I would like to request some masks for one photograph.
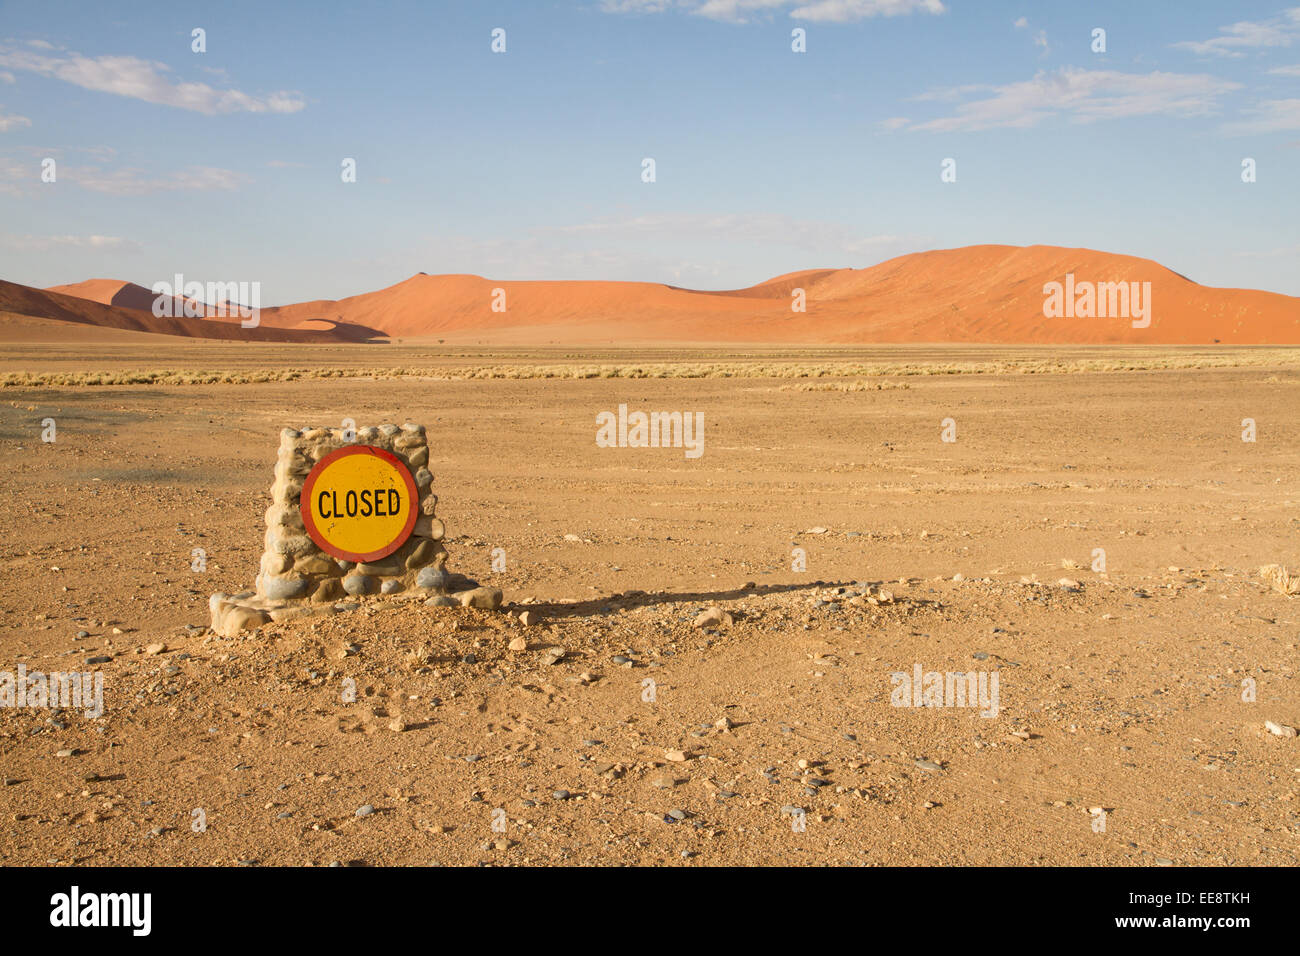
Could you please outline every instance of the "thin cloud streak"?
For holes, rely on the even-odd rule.
[[[178,82],[169,78],[170,68],[164,64],[131,56],[113,56],[87,57],[75,52],[57,51],[51,55],[10,48],[0,49],[0,66],[60,80],[82,88],[209,115],[243,112],[260,113],[295,113],[305,108],[305,101],[296,92],[280,91],[258,97],[233,89],[218,89],[201,82]]]

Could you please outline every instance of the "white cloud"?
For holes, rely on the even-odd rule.
[[[752,13],[759,13],[781,7],[786,4],[788,0],[706,0],[697,6],[690,11],[696,15],[710,19],[736,23],[746,23]]]
[[[30,119],[24,116],[13,114],[7,115],[0,112],[0,134],[11,130],[26,127],[30,127],[32,124]]]
[[[1258,134],[1300,129],[1300,99],[1265,100],[1243,111],[1247,118],[1224,124],[1223,129],[1226,133],[1239,134]]]
[[[735,23],[746,23],[755,16],[779,12],[789,7],[789,17],[814,22],[851,22],[881,16],[889,17],[909,14],[919,11],[938,14],[947,10],[941,0],[601,0],[600,8],[603,12],[626,14],[654,14],[676,9],[713,20]]]
[[[0,157],[0,194],[15,196],[22,196],[27,190],[34,175],[29,167],[14,161],[8,157]]]
[[[1046,31],[1041,28],[1032,38],[1034,44],[1042,48],[1044,55],[1050,52]],[[1022,16],[1013,22],[1013,28],[1018,29],[1029,29],[1029,22],[1027,17]]]
[[[138,242],[121,237],[98,235],[49,235],[43,236],[0,234],[0,243],[12,250],[23,252],[42,252],[57,249],[82,248],[100,251],[138,252],[142,248]]]
[[[1184,41],[1173,44],[1174,48],[1185,49],[1198,54],[1238,57],[1243,55],[1242,50],[1289,46],[1300,37],[1300,7],[1293,7],[1277,17],[1261,21],[1242,21],[1220,28],[1220,36],[1203,41]]]
[[[204,83],[174,81],[167,76],[171,69],[167,65],[130,56],[87,57],[71,52],[46,55],[13,49],[0,49],[0,66],[58,79],[86,89],[114,94],[157,104],[209,114],[241,112],[266,113],[294,113],[304,108],[306,102],[296,93],[281,91],[258,97],[233,89],[216,89]]]
[[[6,71],[0,71],[0,82],[3,82],[7,84],[14,84],[16,81],[14,74]]]
[[[815,2],[803,4],[791,11],[790,17],[817,22],[848,22],[881,16],[889,17],[921,12],[942,14],[947,10],[941,0],[815,0]]]
[[[427,263],[435,263],[438,272],[462,272],[506,280],[551,279],[555,278],[668,282],[675,285],[702,286],[716,284],[719,276],[729,271],[733,264],[716,259],[692,258],[664,258],[656,251],[588,247],[572,249],[559,247],[555,239],[538,236],[486,239],[469,236],[439,236],[428,238],[412,249],[412,269],[427,269]],[[391,258],[375,262],[376,267],[392,269]]]
[[[655,240],[694,241],[701,240],[782,245],[830,253],[863,254],[882,246],[890,246],[905,242],[907,238],[894,235],[864,236],[840,223],[799,219],[777,214],[656,214],[620,219],[608,219],[536,230],[534,235],[565,237],[597,236],[620,241],[651,239]]]
[[[609,232],[589,231],[558,235],[548,229],[523,237],[488,239],[466,236],[432,237],[411,249],[413,269],[428,269],[427,263],[435,263],[438,272],[464,272],[508,280],[568,278],[668,283],[689,288],[743,288],[798,267],[786,250],[772,251],[768,267],[756,263],[764,257],[752,248],[740,252],[709,235],[710,243],[686,254],[669,243],[620,241],[648,236],[634,227],[630,233],[618,232],[618,223],[609,223]],[[808,266],[839,267],[848,256],[857,255],[872,263],[912,250],[916,245],[907,239],[892,245],[863,244],[860,253],[844,249],[810,253]],[[388,258],[375,264],[389,271],[394,263]],[[728,234],[727,238],[743,242],[747,237]]]
[[[119,196],[141,195],[154,192],[234,190],[248,178],[234,171],[214,167],[194,166],[165,175],[149,175],[136,168],[124,168],[106,171],[94,166],[61,168],[60,177],[89,190]]]
[[[1219,98],[1242,85],[1203,74],[1178,74],[1158,72],[1141,74],[1066,68],[1053,72],[1041,72],[1031,80],[1000,86],[963,86],[919,95],[920,100],[957,100],[980,93],[989,94],[960,104],[953,115],[910,125],[909,129],[939,132],[970,131],[996,128],[1028,128],[1054,116],[1067,116],[1080,123],[1148,115],[1193,116],[1216,112]]]
[[[1300,245],[1291,245],[1293,246],[1277,247],[1272,249],[1261,251],[1239,251],[1233,254],[1241,258],[1275,258],[1285,256],[1289,257],[1291,256],[1300,255]]]
[[[87,154],[91,159],[100,162],[109,162],[116,156],[117,150],[113,147],[101,144],[85,146],[60,146],[38,145],[15,147],[29,155],[43,158],[48,156],[57,158],[61,158],[65,153],[74,152]]]
[[[640,14],[645,13],[659,13],[675,5],[673,0],[601,0],[600,7],[603,12]]]
[[[1277,75],[1295,77],[1300,77],[1300,64],[1274,68],[1267,72],[1272,75]]]

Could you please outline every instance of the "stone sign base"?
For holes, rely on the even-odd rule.
[[[362,428],[353,433],[337,428],[283,429],[270,506],[266,513],[265,547],[253,590],[233,595],[213,594],[209,603],[212,630],[227,636],[274,621],[315,614],[331,613],[357,606],[345,598],[360,598],[374,594],[430,597],[425,603],[493,608],[501,606],[502,592],[447,572],[443,522],[435,516],[437,497],[432,492],[433,475],[427,469],[429,454],[424,425],[407,424]],[[338,559],[324,552],[306,532],[300,509],[302,485],[316,463],[330,453],[353,444],[371,445],[393,454],[413,475],[418,493],[418,515],[411,535],[394,553],[373,562],[354,562]]]

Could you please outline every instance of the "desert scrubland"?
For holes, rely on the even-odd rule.
[[[1300,724],[1300,604],[1261,565],[1296,566],[1300,355],[1290,349],[942,346],[759,348],[690,345],[618,350],[185,341],[107,329],[90,345],[14,316],[0,355],[1,626],[6,670],[102,672],[103,709],[0,708],[0,861],[9,864],[345,864],[698,863],[1296,865],[1300,843],[1300,743],[1277,733]],[[256,570],[280,428],[342,421],[424,423],[452,569],[505,592],[502,611],[427,606],[418,597],[365,598],[356,609],[222,638],[206,630],[208,594],[248,587]],[[702,414],[701,450],[597,446],[597,416],[620,409]],[[919,671],[947,682],[933,707],[900,691]],[[948,674],[975,674],[976,699],[958,700]]]

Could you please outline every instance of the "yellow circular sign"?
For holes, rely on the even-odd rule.
[[[324,551],[337,558],[358,562],[379,560],[397,550],[408,538],[416,521],[417,490],[409,470],[391,453],[373,446],[353,445],[332,452],[315,465],[305,481],[301,495],[300,510],[308,534]]]

